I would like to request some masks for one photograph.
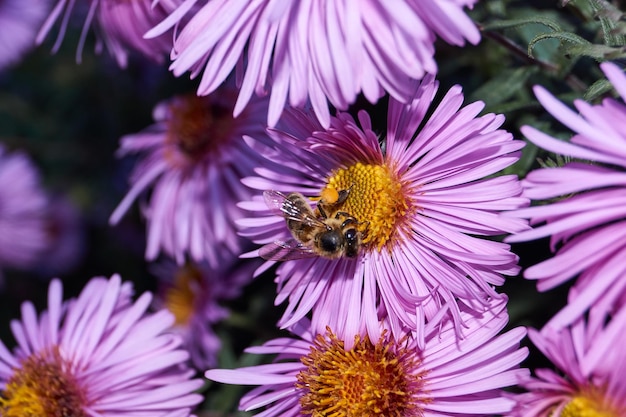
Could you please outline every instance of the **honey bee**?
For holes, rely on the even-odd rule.
[[[285,195],[277,191],[272,190],[263,192],[267,206],[275,213],[284,217],[293,238],[285,241],[276,241],[260,248],[259,253],[261,257],[267,260],[275,260],[280,261],[319,256],[331,259],[336,259],[342,257],[353,258],[358,255],[362,242],[362,232],[358,229],[362,224],[354,217],[348,213],[334,210],[348,198],[350,190],[340,190],[332,201],[327,201],[323,198],[318,201],[317,207],[313,209],[303,195],[295,192]]]

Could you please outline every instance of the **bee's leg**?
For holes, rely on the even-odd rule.
[[[367,221],[359,222],[355,217],[350,214],[346,212],[337,212],[336,216],[334,217],[337,219],[345,218],[345,219],[340,227],[344,227],[350,224],[354,224],[358,227],[365,226],[364,229],[365,231],[371,222]]]
[[[354,220],[356,223],[356,220],[353,215],[347,212],[343,211],[338,211],[336,215],[335,213],[335,219],[340,219],[344,217],[346,218],[350,218]]]
[[[360,225],[361,223],[357,221],[357,219],[353,216],[346,212],[337,212],[335,218],[338,219],[344,218],[345,220],[343,221],[341,226],[342,228],[350,224]]]
[[[342,222],[341,227],[343,228],[351,224],[353,224],[357,226],[360,224],[354,217],[350,216],[349,216]]]
[[[338,196],[337,201],[333,204],[339,205],[345,202],[347,199],[351,190],[352,186],[350,186],[350,188],[343,190],[338,191]]]
[[[317,209],[319,210],[321,216],[325,219],[329,218],[328,217],[328,216],[324,209],[323,210],[323,205],[321,200],[320,200],[317,205]]]

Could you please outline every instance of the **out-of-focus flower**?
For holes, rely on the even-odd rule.
[[[48,10],[49,6],[49,1],[45,0],[0,0],[0,71],[18,61],[24,53],[35,46],[35,39],[36,33]]]
[[[489,177],[518,160],[523,142],[514,140],[509,132],[498,129],[505,117],[492,114],[477,117],[484,105],[478,101],[461,109],[463,97],[460,87],[452,87],[429,119],[424,119],[439,84],[428,76],[421,84],[413,86],[413,98],[409,104],[402,104],[392,99],[389,105],[387,137],[381,144],[365,111],[358,114],[359,126],[349,114],[339,113],[326,130],[310,115],[298,110],[288,111],[279,127],[270,131],[272,141],[263,152],[269,159],[254,177],[244,179],[244,183],[258,190],[277,190],[285,194],[297,192],[311,198],[332,195],[347,189],[349,193],[344,203],[332,207],[329,218],[352,216],[358,221],[357,229],[363,236],[358,256],[333,259],[322,256],[287,261],[277,268],[278,302],[289,299],[289,305],[279,325],[286,328],[298,321],[312,309],[313,332],[323,333],[328,324],[338,336],[360,333],[365,327],[371,340],[380,338],[378,323],[382,313],[389,316],[392,335],[404,334],[406,325],[423,337],[425,322],[435,325],[447,309],[460,325],[459,304],[481,311],[492,297],[500,297],[491,286],[503,284],[503,274],[514,275],[518,272],[517,259],[507,244],[480,238],[519,231],[527,227],[525,221],[501,216],[501,211],[515,209],[526,203],[517,177],[512,175]],[[289,248],[291,236],[286,220],[272,212],[270,216],[264,199],[259,196],[240,205],[254,213],[248,218],[240,221],[241,233],[259,243]],[[250,139],[260,149],[261,145]]]
[[[50,240],[46,232],[46,221],[48,200],[40,184],[39,174],[29,158],[24,154],[19,152],[7,153],[4,146],[0,145],[0,267],[9,267],[21,269],[29,269],[34,268],[44,250],[48,248]]]
[[[95,18],[97,22],[98,42],[97,47],[98,51],[102,49],[102,42],[116,60],[119,66],[123,68],[127,65],[129,51],[137,52],[146,57],[158,62],[162,62],[172,46],[172,33],[168,32],[152,39],[145,39],[144,34],[155,25],[175,10],[183,0],[159,0],[157,4],[150,0],[89,0],[87,10],[81,7],[81,12],[87,12],[78,46],[76,60],[80,62],[85,40]],[[76,2],[75,0],[58,0],[56,5],[42,26],[37,36],[37,43],[41,44],[51,31],[56,22],[60,20],[59,31],[53,47],[53,53],[58,50],[65,36]]]
[[[154,111],[155,124],[142,132],[121,138],[120,155],[139,154],[140,158],[131,175],[131,189],[112,215],[111,223],[116,224],[139,195],[150,189],[149,200],[142,210],[148,224],[146,258],[153,261],[161,250],[183,265],[187,255],[197,262],[205,260],[214,268],[219,267],[219,251],[225,248],[238,256],[242,251],[242,239],[237,236],[234,220],[242,216],[242,211],[235,204],[250,197],[251,191],[240,182],[241,177],[251,175],[260,158],[243,140],[242,135],[265,136],[264,117],[267,107],[267,100],[257,100],[236,119],[231,116],[236,91],[226,88],[206,97],[198,97],[193,94],[177,97],[159,104]]]
[[[241,91],[234,111],[237,116],[246,106],[253,94],[262,95],[271,94],[268,122],[271,127],[276,124],[287,102],[294,107],[300,107],[310,101],[322,125],[327,128],[330,123],[329,103],[344,111],[361,92],[371,102],[375,102],[386,93],[403,103],[409,101],[412,80],[420,79],[427,73],[435,73],[437,69],[434,59],[434,42],[437,35],[450,44],[463,45],[466,40],[476,44],[480,39],[479,31],[463,10],[463,6],[472,6],[476,0],[400,0],[391,2],[383,0],[343,0],[321,1],[266,0],[257,1],[211,0],[195,14],[176,37],[172,54],[172,72],[178,76],[189,70],[193,78],[203,73],[197,92],[203,96],[215,90],[237,66],[241,73]],[[147,36],[158,36],[180,20],[179,12],[149,32]]]
[[[165,308],[174,314],[176,321],[171,330],[181,335],[184,341],[184,347],[189,351],[191,361],[197,369],[206,369],[215,366],[218,352],[221,346],[220,340],[212,329],[214,325],[229,316],[229,311],[218,303],[235,298],[240,295],[242,289],[252,278],[254,269],[258,264],[250,261],[245,262],[231,255],[223,257],[218,267],[212,268],[205,263],[200,264],[188,263],[180,267],[173,262],[166,262],[155,265],[154,271],[161,281],[160,290],[155,304],[160,308]]]
[[[524,195],[535,200],[553,200],[546,204],[514,211],[510,215],[529,218],[535,228],[507,238],[510,243],[550,237],[554,257],[528,268],[524,274],[525,278],[538,280],[537,286],[540,291],[551,289],[577,276],[576,284],[577,294],[563,310],[551,320],[551,325],[558,327],[572,323],[600,298],[609,293],[617,297],[626,294],[626,207],[626,105],[609,97],[597,105],[591,105],[581,100],[574,101],[578,114],[560,102],[541,87],[535,87],[535,94],[545,109],[564,125],[576,132],[569,142],[553,138],[527,125],[521,130],[529,140],[548,151],[578,159],[561,167],[543,168],[530,172],[523,181]],[[605,63],[601,67],[620,95],[626,101],[626,75],[615,64]],[[593,161],[588,163],[579,160]]]
[[[393,416],[397,417],[494,415],[510,411],[515,402],[503,396],[502,388],[513,385],[517,379],[527,377],[528,371],[517,367],[527,355],[527,349],[518,347],[526,332],[523,328],[517,328],[498,336],[508,319],[505,300],[498,300],[481,317],[472,312],[460,313],[468,326],[467,338],[459,342],[451,321],[427,334],[425,349],[417,349],[414,339],[407,336],[397,341],[384,331],[376,342],[359,335],[349,349],[330,329],[315,336],[301,323],[292,329],[299,338],[283,338],[270,341],[262,346],[248,349],[251,354],[277,354],[275,363],[230,370],[217,369],[207,371],[206,377],[216,381],[233,384],[258,386],[243,397],[239,405],[242,410],[249,411],[267,407],[260,415],[267,417],[308,415],[369,416]]]
[[[12,322],[12,330],[18,345],[11,353],[0,341],[0,413],[4,416],[114,416],[118,415],[151,416],[188,416],[192,408],[202,400],[202,396],[192,393],[204,383],[198,379],[191,379],[193,372],[184,366],[189,354],[180,348],[181,339],[165,332],[175,319],[168,311],[146,314],[152,296],[146,292],[134,303],[131,298],[132,288],[130,283],[122,283],[119,276],[115,275],[110,279],[96,277],[89,281],[78,298],[63,302],[61,281],[53,280],[48,293],[48,309],[38,316],[33,305],[29,302],[22,304],[22,320]]]
[[[626,309],[622,307],[616,310],[610,303],[602,303],[591,308],[587,318],[581,317],[570,326],[558,329],[549,325],[545,327],[539,332],[533,329],[529,329],[529,336],[534,344],[558,369],[535,369],[535,377],[523,378],[519,384],[529,392],[513,396],[518,403],[511,417],[591,416],[598,417],[616,417],[626,415],[626,385],[623,380],[626,370],[626,352],[622,348],[626,343]]]

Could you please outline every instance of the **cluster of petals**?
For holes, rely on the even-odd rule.
[[[504,414],[512,410],[515,402],[504,395],[502,389],[512,385],[518,380],[528,378],[528,369],[519,369],[519,364],[528,354],[527,348],[520,348],[519,343],[526,333],[525,329],[519,327],[499,335],[508,320],[506,309],[506,299],[494,301],[484,313],[479,315],[472,311],[465,311],[460,314],[467,325],[468,337],[462,341],[457,338],[453,323],[449,320],[440,328],[427,333],[424,349],[418,349],[414,339],[409,338],[400,343],[391,338],[382,343],[392,349],[403,349],[415,352],[417,358],[416,365],[412,370],[413,376],[418,376],[420,389],[402,394],[415,396],[406,400],[414,403],[415,407],[400,415],[413,416],[459,416]],[[316,337],[306,319],[290,329],[295,336],[271,340],[260,346],[247,349],[248,353],[277,355],[274,363],[241,368],[232,370],[218,369],[206,371],[206,378],[224,383],[259,386],[243,396],[239,407],[246,411],[265,409],[257,414],[264,417],[302,415],[301,398],[306,388],[297,385],[297,375],[306,369],[301,359],[310,354]],[[359,401],[359,393],[339,392],[334,393],[323,393],[333,397],[350,396],[351,401]],[[334,410],[339,415],[351,415],[345,410]],[[400,383],[403,388],[410,388],[406,383]],[[333,405],[317,404],[321,408]],[[345,355],[351,356],[348,347]],[[381,415],[372,410],[371,415]],[[381,328],[387,327],[383,321]]]
[[[392,335],[403,334],[406,328],[416,331],[421,341],[427,324],[433,326],[449,312],[460,325],[459,306],[466,305],[480,312],[492,298],[499,298],[493,287],[502,284],[505,276],[518,274],[517,257],[507,244],[482,238],[520,231],[528,227],[523,220],[502,216],[502,211],[517,209],[528,202],[520,196],[521,187],[515,175],[489,177],[518,160],[523,142],[514,140],[511,134],[499,128],[505,119],[500,115],[489,114],[478,116],[484,105],[478,101],[462,108],[463,98],[461,88],[457,86],[450,89],[430,117],[426,118],[438,85],[431,76],[414,85],[412,98],[407,105],[391,99],[389,105],[387,134],[382,147],[366,112],[358,112],[359,125],[349,114],[341,113],[331,119],[329,129],[324,129],[314,117],[303,111],[289,110],[277,128],[269,130],[271,142],[247,138],[251,145],[268,158],[255,177],[244,178],[244,183],[257,190],[277,190],[283,193],[297,192],[315,198],[326,185],[328,177],[339,169],[361,163],[386,166],[401,185],[402,196],[414,207],[401,219],[392,241],[382,249],[362,250],[357,259],[317,257],[284,261],[277,269],[278,296],[276,302],[290,301],[280,322],[281,327],[290,327],[312,310],[312,329],[321,334],[328,325],[340,337],[365,331],[373,341],[380,337],[378,321],[388,316]],[[261,195],[240,205],[251,212],[249,218],[240,220],[241,233],[262,245],[291,238],[285,219],[269,211]],[[349,198],[361,198],[353,192]]]
[[[463,10],[464,6],[472,6],[476,0],[401,0],[390,2],[383,0],[303,0],[211,0],[201,7],[177,33],[171,56],[173,60],[171,70],[178,76],[190,70],[193,78],[202,74],[197,93],[202,95],[212,93],[235,69],[242,83],[234,115],[240,113],[254,94],[271,96],[267,123],[274,127],[287,103],[296,108],[310,102],[323,126],[328,127],[330,122],[329,102],[336,108],[345,110],[361,92],[370,102],[375,102],[386,93],[402,102],[408,101],[411,82],[437,70],[434,58],[434,43],[437,36],[454,45],[462,45],[467,41],[478,43],[480,35],[475,25]],[[175,25],[196,0],[187,0],[177,11],[150,32],[147,36],[157,36]]]
[[[570,325],[558,328],[548,324],[540,331],[529,329],[529,336],[534,345],[551,361],[555,368],[543,368],[534,370],[535,376],[524,378],[518,384],[527,391],[513,396],[518,403],[510,416],[515,417],[588,416],[626,416],[626,384],[624,384],[624,375],[626,371],[626,352],[621,348],[626,342],[626,311],[623,301],[617,305],[609,300],[603,300],[590,309],[584,317],[580,317]]]
[[[155,25],[176,10],[183,0],[160,0],[157,5],[150,0],[89,0],[86,9],[80,7],[76,14],[86,14],[77,51],[77,62],[81,60],[82,51],[89,31],[95,19],[99,36],[97,50],[102,49],[103,44],[115,59],[119,66],[123,68],[127,66],[128,58],[131,51],[157,62],[162,62],[172,46],[172,33],[168,32],[156,38],[150,39],[145,39],[144,34]],[[76,0],[59,0],[42,26],[37,36],[37,43],[42,43],[51,31],[54,25],[59,22],[59,32],[53,47],[54,53],[60,48],[66,33],[76,6]]]
[[[49,246],[50,240],[46,229],[49,200],[41,186],[39,173],[28,156],[21,152],[7,152],[4,146],[0,146],[0,267],[10,267],[22,269],[31,269]]]
[[[159,103],[154,110],[155,124],[141,132],[124,136],[118,152],[119,156],[140,155],[130,176],[131,188],[111,216],[110,222],[116,224],[139,196],[147,199],[142,206],[142,213],[147,222],[147,236],[146,259],[153,260],[162,252],[182,264],[189,258],[198,262],[206,261],[213,267],[217,267],[222,256],[228,256],[228,252],[238,255],[242,252],[243,239],[237,236],[234,221],[244,214],[235,204],[251,196],[251,191],[240,182],[241,178],[253,173],[253,168],[258,165],[259,156],[244,143],[243,135],[266,136],[263,123],[267,108],[267,100],[254,100],[245,113],[234,120],[231,114],[235,92],[226,86],[209,96],[199,98],[194,95],[181,95]],[[204,106],[206,109],[194,110],[194,106]]]
[[[577,99],[574,104],[578,113],[566,106],[541,87],[535,87],[536,96],[545,109],[560,122],[575,132],[569,141],[556,139],[530,126],[523,127],[522,131],[528,139],[541,148],[575,160],[560,167],[543,168],[530,172],[523,181],[524,195],[532,200],[548,200],[548,203],[514,211],[511,215],[530,219],[535,228],[507,238],[510,243],[549,237],[554,256],[527,269],[524,274],[527,279],[538,280],[538,290],[548,290],[576,277],[576,297],[570,299],[569,305],[550,321],[553,326],[564,326],[573,322],[600,298],[612,293],[616,299],[626,293],[626,225],[624,218],[626,200],[626,104],[608,97],[601,104],[593,105]],[[626,100],[626,76],[618,66],[605,62],[601,68],[623,99]]]
[[[49,2],[45,0],[4,0],[0,2],[0,52],[0,71],[17,62],[23,55],[26,52],[34,46],[36,33],[46,14],[48,12]]]
[[[90,280],[76,299],[63,301],[62,286],[58,279],[51,282],[48,295],[48,309],[38,315],[32,303],[26,301],[22,306],[22,318],[12,322],[11,328],[18,345],[12,352],[0,341],[0,387],[4,392],[2,406],[11,408],[6,415],[24,415],[19,411],[38,409],[31,402],[37,402],[44,407],[53,407],[49,415],[72,403],[69,394],[74,394],[76,409],[65,410],[63,415],[96,416],[132,415],[137,416],[187,416],[203,398],[194,392],[204,383],[198,379],[192,379],[193,372],[184,365],[190,355],[180,348],[180,338],[165,331],[173,324],[173,316],[165,310],[154,313],[146,313],[152,298],[151,293],[145,293],[136,300],[132,300],[132,285],[115,275],[109,279],[97,277]],[[37,377],[44,385],[30,384],[15,388],[15,376],[26,371],[22,367],[32,358],[49,359],[46,370],[55,369],[65,375],[50,375],[30,369],[31,375],[22,376],[27,382]],[[14,402],[5,395],[13,388],[17,397]],[[52,396],[56,393],[63,396],[63,401],[55,402]],[[71,381],[72,385],[62,386],[59,381]],[[29,391],[35,392],[40,395],[27,395]]]

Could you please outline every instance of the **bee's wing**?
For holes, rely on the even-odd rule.
[[[259,248],[259,254],[264,260],[278,261],[282,261],[307,258],[313,257],[317,255],[312,249],[302,244],[295,239],[290,239],[286,241],[276,241]]]
[[[326,224],[321,221],[311,214],[313,212],[304,212],[299,206],[295,204],[284,195],[278,191],[272,190],[264,191],[264,196],[266,204],[274,214],[283,216],[287,219],[301,222],[312,227],[322,227],[327,228]]]

